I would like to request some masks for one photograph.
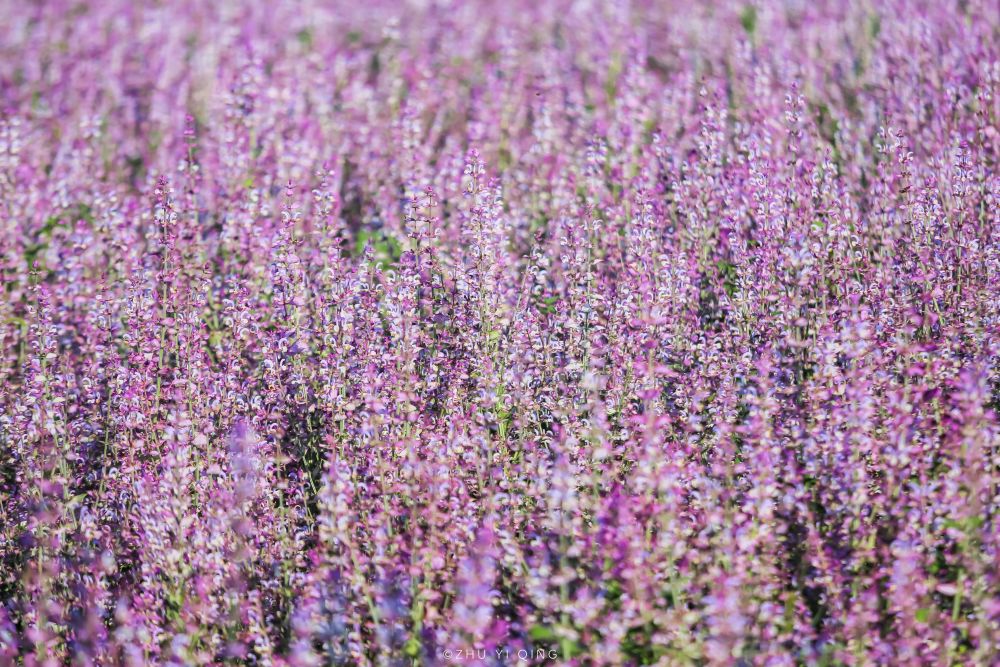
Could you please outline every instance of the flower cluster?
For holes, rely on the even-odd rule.
[[[1000,12],[995,1],[368,0],[357,2],[148,0],[0,1],[0,665],[727,665],[996,664],[1000,655]]]

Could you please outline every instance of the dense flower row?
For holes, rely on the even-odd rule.
[[[345,2],[150,0],[0,2],[0,664],[686,665],[995,664],[1000,658],[1000,97],[1000,9],[994,0],[776,1],[557,0]]]

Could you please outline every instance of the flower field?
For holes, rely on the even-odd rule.
[[[1000,665],[1000,7],[995,0],[503,0],[272,0],[0,0],[0,665],[402,665]]]

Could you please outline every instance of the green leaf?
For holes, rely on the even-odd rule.
[[[755,32],[757,24],[757,11],[755,6],[751,5],[746,5],[742,11],[740,17],[740,23],[749,36],[753,36]]]
[[[929,621],[931,614],[931,608],[921,608],[916,611],[915,616],[916,621],[920,623],[926,623]]]
[[[549,626],[539,625],[535,625],[530,628],[529,633],[530,638],[535,641],[551,641],[555,639],[556,635],[555,630]]]
[[[421,645],[418,639],[414,637],[410,637],[404,645],[403,650],[404,654],[409,657],[414,658],[419,656],[421,649]]]
[[[735,265],[725,260],[719,260],[717,263],[717,269],[723,282],[723,287],[729,297],[732,298],[738,289],[737,279],[738,281],[738,274]]]
[[[881,32],[881,16],[875,14],[870,17],[869,22],[869,32],[873,40],[877,38]]]
[[[944,520],[944,527],[959,529],[966,532],[973,532],[979,530],[982,526],[984,522],[984,518],[977,516],[970,516],[960,520],[950,519]]]
[[[617,95],[618,81],[623,69],[622,57],[620,53],[616,51],[612,55],[609,63],[607,76],[604,87],[607,98],[609,101],[614,101]]]
[[[559,645],[562,652],[562,657],[568,659],[581,655],[585,652],[585,648],[579,641],[573,640],[565,640]]]

